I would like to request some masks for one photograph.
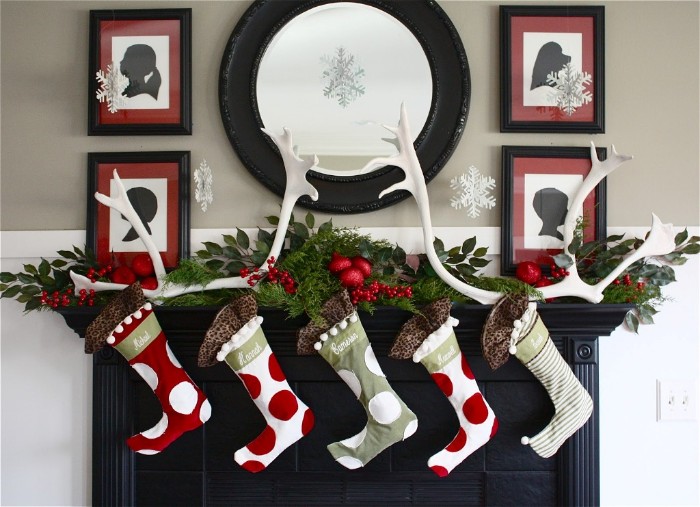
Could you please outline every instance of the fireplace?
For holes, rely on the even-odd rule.
[[[198,385],[204,389],[212,405],[212,417],[203,427],[185,434],[159,455],[145,456],[132,453],[124,443],[126,438],[155,424],[161,416],[160,405],[148,386],[110,346],[95,354],[93,366],[93,505],[243,505],[247,506],[340,505],[595,505],[599,503],[598,370],[597,339],[609,335],[622,320],[629,307],[622,305],[540,305],[540,312],[560,352],[593,398],[596,407],[590,420],[551,459],[542,459],[519,441],[522,435],[533,435],[548,423],[554,409],[544,389],[515,358],[494,373],[480,355],[479,334],[490,307],[482,305],[456,305],[451,314],[461,322],[455,331],[483,392],[501,424],[497,435],[445,478],[438,478],[427,466],[427,459],[446,445],[458,430],[454,410],[421,365],[385,357],[400,326],[411,316],[394,308],[379,308],[373,315],[361,314],[361,319],[389,382],[419,418],[418,430],[412,437],[385,450],[363,469],[350,471],[334,462],[325,445],[357,433],[367,421],[363,408],[329,365],[319,357],[299,357],[295,351],[295,331],[306,323],[305,319],[287,319],[283,311],[262,308],[263,328],[271,346],[296,393],[316,412],[315,430],[284,452],[269,468],[255,475],[245,471],[233,461],[233,453],[255,437],[264,428],[264,421],[239,380],[225,364],[199,369],[195,361],[202,338],[219,308],[157,308],[156,313],[176,356]],[[81,336],[98,311],[67,309],[61,311],[68,324]]]

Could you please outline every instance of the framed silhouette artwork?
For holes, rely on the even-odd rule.
[[[571,202],[580,185],[591,169],[590,147],[552,147],[502,146],[502,211],[501,274],[514,276],[517,265],[524,261],[534,261],[541,265],[544,273],[548,273],[552,258],[563,251],[563,224]],[[583,226],[583,241],[603,240],[606,236],[606,183],[605,178],[585,199],[580,219]],[[608,154],[606,148],[596,148],[598,160],[604,160]]]
[[[604,133],[604,6],[551,6],[500,6],[501,132]]]
[[[115,169],[122,182],[128,198],[148,234],[155,244],[167,269],[176,268],[179,259],[189,257],[189,206],[190,152],[138,152],[88,153],[88,197],[86,246],[94,253],[99,266],[130,265],[135,256],[148,250],[132,225],[121,213],[98,202],[95,197],[96,192],[115,198],[119,196],[119,189],[114,175]]]
[[[90,17],[88,135],[190,135],[192,131],[191,106],[191,9],[138,9],[134,10],[91,10]]]

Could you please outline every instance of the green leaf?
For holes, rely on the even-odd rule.
[[[13,282],[17,280],[17,276],[15,274],[8,272],[3,272],[1,273],[0,274],[0,282],[7,283]]]
[[[74,252],[78,255],[78,258],[85,258],[86,256],[86,255],[79,247],[75,246],[73,248]]]
[[[5,298],[14,298],[16,295],[20,293],[21,288],[22,287],[18,285],[14,285],[5,290],[0,297]]]
[[[266,243],[269,246],[271,246],[273,241],[273,237],[271,233],[263,229],[259,228],[258,231],[258,241]],[[269,247],[268,250],[269,252]]]
[[[233,247],[237,247],[238,245],[237,241],[236,240],[233,236],[228,234],[223,234],[223,239],[226,245]]]
[[[211,242],[203,242],[203,244],[208,252],[215,256],[218,256],[223,254],[223,250],[221,246],[219,244]]]
[[[250,241],[248,236],[244,231],[239,228],[237,228],[237,233],[236,238],[238,245],[242,248],[246,250],[248,249],[250,245]]]
[[[267,257],[267,256],[270,252],[270,247],[271,245],[264,241],[257,241],[255,242],[256,246],[256,250],[257,249],[259,253],[264,254],[265,258]],[[263,261],[265,260],[264,258]]]
[[[553,255],[553,260],[558,267],[562,267],[567,268],[573,265],[573,258],[563,252],[554,256]]]
[[[262,265],[265,261],[267,257],[267,253],[259,251],[255,251],[251,256],[251,260],[254,264],[258,266]]]
[[[399,246],[398,245],[393,249],[392,259],[396,264],[401,265],[405,264],[406,260],[406,254],[404,250]]]
[[[332,220],[328,220],[330,221],[325,222],[319,226],[318,231],[320,233],[327,233],[331,231],[333,227],[332,224]]]
[[[9,286],[9,285],[4,283],[0,283],[0,292],[5,291]]]
[[[625,322],[629,329],[633,331],[634,333],[638,333],[639,321],[632,311],[630,311],[626,314],[625,318]]]
[[[480,247],[476,249],[473,254],[474,257],[482,257],[486,255],[488,251],[488,247]]]
[[[64,250],[60,250],[56,252],[61,256],[72,260],[78,260],[78,258],[72,251]]]
[[[228,271],[237,276],[240,274],[241,269],[245,268],[246,266],[243,262],[238,260],[233,260],[235,261],[230,261],[225,267]]]
[[[369,259],[373,258],[372,257],[372,244],[366,239],[364,238],[360,240],[358,247],[359,253],[362,257]]]
[[[474,249],[476,247],[476,243],[477,243],[476,237],[472,237],[464,241],[461,248],[461,252],[466,255],[470,254]]]
[[[315,222],[315,218],[313,214],[309,212],[308,212],[305,217],[305,222],[307,226],[309,229],[313,229]]]
[[[25,312],[33,311],[34,310],[38,309],[41,305],[41,301],[35,298],[33,298],[27,302],[25,306]]]
[[[477,270],[473,267],[469,265],[465,264],[461,264],[457,266],[456,267],[456,268],[459,274],[466,278],[474,275],[476,271]]]
[[[482,268],[487,266],[490,262],[489,260],[480,258],[472,257],[469,261],[470,265],[471,265],[477,268]]]
[[[450,264],[458,264],[462,262],[466,259],[467,255],[463,253],[459,253],[455,255],[451,255],[447,258],[446,262]],[[452,251],[452,250],[447,254],[449,255]]]
[[[454,247],[449,250],[448,251],[448,255],[451,256],[455,256],[459,254],[460,254],[460,247],[456,246],[458,247]],[[463,253],[466,259],[466,255],[470,252],[463,252]]]
[[[436,237],[433,242],[433,246],[437,254],[440,256],[445,254],[444,245],[444,244],[441,239],[440,239]]]
[[[308,239],[309,237],[309,233],[308,229],[304,224],[297,222],[296,221],[293,225],[294,233],[298,236],[304,239]]]
[[[195,254],[198,258],[203,259],[208,259],[212,258],[212,254],[206,250],[198,250]]]
[[[620,234],[622,235],[612,235],[607,237],[605,241],[605,242],[609,243],[621,241],[623,239],[624,235]]]
[[[700,244],[696,243],[695,243],[685,246],[681,251],[682,253],[687,255],[696,254],[700,253]]]
[[[228,258],[230,259],[234,259],[238,260],[241,259],[241,255],[239,251],[235,247],[227,245],[227,246],[223,247],[223,255]]]
[[[208,260],[205,264],[208,268],[214,271],[217,271],[224,267],[225,262],[223,260],[217,259],[210,259],[212,260]]]
[[[56,259],[51,262],[51,266],[55,268],[61,268],[67,266],[68,262],[61,259]]]
[[[25,284],[32,284],[36,281],[35,280],[34,276],[29,275],[25,273],[19,273],[18,275],[18,279],[20,283]]]
[[[689,234],[687,229],[684,229],[684,230],[678,233],[675,237],[675,242],[676,246],[678,246],[685,242],[688,238]]]
[[[51,270],[51,266],[49,262],[45,259],[42,259],[41,263],[40,263],[38,268],[39,274],[43,275],[47,275],[49,274]]]
[[[35,285],[30,285],[32,286],[26,286],[21,289],[21,293],[23,294],[30,295],[36,295],[40,293],[41,293],[41,289]]]
[[[266,216],[265,218],[269,224],[276,226],[279,224],[279,218],[278,216],[270,215],[271,216]]]
[[[38,274],[38,271],[35,266],[34,266],[30,264],[25,264],[24,266],[24,270],[32,274]]]
[[[25,294],[21,294],[15,299],[20,303],[26,303],[33,299],[33,296],[31,295]]]

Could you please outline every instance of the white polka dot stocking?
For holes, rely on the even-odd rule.
[[[233,457],[237,463],[250,472],[258,472],[264,469],[286,449],[311,431],[314,425],[314,414],[292,391],[286,378],[261,329],[262,317],[256,316],[235,333],[229,341],[223,344],[217,356],[218,360],[226,362],[242,381],[253,401],[265,418],[267,426],[254,440],[236,452]]]
[[[458,344],[453,328],[459,322],[450,316],[446,323],[427,337],[413,355],[413,361],[422,363],[455,409],[459,422],[459,430],[450,443],[441,451],[429,458],[428,465],[438,476],[443,477],[447,475],[471,454],[490,440],[495,434],[498,428],[498,422],[494,413],[483,397],[468,363]]]
[[[163,412],[161,419],[154,427],[128,438],[127,445],[133,450],[142,454],[156,454],[163,450],[185,432],[197,428],[209,419],[211,412],[210,404],[202,392],[193,382],[173,354],[154,314],[150,303],[146,303],[143,307],[125,318],[108,338],[107,342],[120,352],[151,388],[161,403]]]
[[[335,370],[356,396],[367,412],[368,422],[364,429],[356,435],[328,445],[328,450],[338,463],[350,469],[361,468],[382,451],[390,446],[411,436],[416,430],[418,425],[416,416],[405,404],[390,386],[378,362],[357,314],[352,315],[333,326],[327,333],[323,333],[315,346],[319,353]]]

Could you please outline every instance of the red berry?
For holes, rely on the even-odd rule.
[[[372,272],[372,265],[370,261],[363,257],[358,255],[351,259],[351,265],[354,267],[359,269],[362,273],[364,277],[369,277]]]
[[[342,286],[349,288],[358,287],[363,285],[365,279],[363,274],[361,270],[357,268],[353,267],[348,267],[341,272],[339,276],[340,282]]]
[[[132,261],[131,266],[132,270],[138,277],[143,278],[151,276],[154,272],[154,268],[152,260],[150,256],[146,253],[142,253],[135,256]]]
[[[142,279],[140,283],[141,283],[141,287],[145,290],[153,290],[157,289],[158,285],[158,280],[154,277],[147,277],[143,279]]]
[[[130,268],[126,266],[120,266],[111,273],[110,278],[112,282],[117,283],[128,285],[133,284],[136,280],[136,276]]]
[[[542,274],[540,266],[536,263],[531,261],[524,261],[519,263],[516,269],[516,278],[526,283],[531,285],[535,283],[542,278]]]
[[[348,268],[352,267],[352,263],[350,259],[342,255],[337,252],[333,252],[331,260],[327,266],[329,271],[334,274],[337,274]]]

